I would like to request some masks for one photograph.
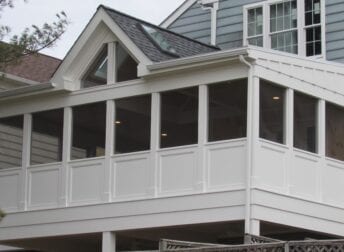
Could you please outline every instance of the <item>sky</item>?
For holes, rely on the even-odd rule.
[[[7,8],[1,13],[0,24],[10,26],[12,30],[11,35],[19,34],[27,27],[29,27],[33,24],[41,26],[46,22],[51,23],[56,20],[54,15],[62,10],[66,13],[71,23],[68,27],[66,32],[53,48],[42,51],[42,53],[62,59],[68,51],[91,18],[96,11],[97,7],[102,4],[117,10],[158,25],[162,21],[185,1],[183,0],[30,0],[26,3],[22,0],[16,0],[14,9]]]

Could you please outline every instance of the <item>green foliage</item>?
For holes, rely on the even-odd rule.
[[[46,48],[52,47],[56,42],[64,33],[69,23],[66,14],[62,11],[56,15],[56,21],[50,24],[46,23],[41,27],[34,25],[30,28],[26,28],[20,35],[16,35],[10,36],[11,28],[8,26],[0,24],[0,41],[4,41],[7,37],[9,43],[0,42],[0,68],[5,66],[9,64],[16,64],[20,59],[23,56],[36,53]],[[6,7],[10,8],[14,7],[14,0],[0,0],[0,14]]]
[[[0,209],[0,221],[4,218],[6,214]]]

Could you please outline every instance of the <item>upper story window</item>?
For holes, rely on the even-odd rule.
[[[106,85],[107,83],[107,73],[108,53],[107,46],[104,46],[104,47],[93,63],[90,68],[87,72],[82,84],[82,87],[85,88],[102,85]]]
[[[263,46],[263,8],[261,7],[256,7],[258,8],[253,8],[248,10],[248,25],[247,30],[248,28],[248,35],[247,40],[249,44],[257,46]]]
[[[244,45],[254,45],[300,55],[305,56],[323,56],[324,38],[323,31],[324,19],[322,16],[322,4],[321,0],[270,0],[251,5],[244,6]]]
[[[109,53],[108,44],[105,45],[89,68],[82,80],[81,88],[86,88],[109,84],[115,84],[113,83],[109,83],[109,77],[115,80],[116,83],[126,81],[133,80],[138,78],[137,74],[137,70],[138,64],[133,58],[127,51],[124,46],[117,42],[114,45],[116,49],[114,54]],[[110,71],[108,65],[109,60],[114,62],[114,64],[112,72],[107,72]],[[114,76],[113,78],[110,76]]]

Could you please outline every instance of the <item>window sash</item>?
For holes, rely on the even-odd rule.
[[[246,5],[244,7],[244,34],[243,41],[244,45],[258,45],[251,42],[254,37],[252,36],[248,36],[248,10],[256,8],[263,8],[263,33],[261,38],[262,42],[259,46],[266,48],[272,48],[272,35],[278,33],[292,30],[297,32],[297,46],[294,42],[295,49],[294,53],[298,55],[310,57],[320,58],[324,58],[326,53],[325,43],[325,33],[324,12],[325,4],[324,0],[320,1],[320,23],[309,25],[306,26],[305,19],[305,0],[296,0],[297,10],[296,8],[297,24],[295,28],[291,27],[288,29],[284,29],[280,31],[271,31],[270,16],[273,18],[275,17],[271,15],[270,10],[271,6],[283,3],[283,0],[268,0],[268,1]],[[320,33],[321,41],[321,50],[318,55],[310,56],[307,53],[306,29],[313,26],[321,26],[321,35]],[[284,28],[290,27],[288,25]],[[287,14],[289,13],[287,10]],[[317,1],[319,0],[312,0]]]

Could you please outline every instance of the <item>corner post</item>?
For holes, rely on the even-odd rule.
[[[112,232],[103,232],[102,237],[102,252],[116,252],[116,234]]]

